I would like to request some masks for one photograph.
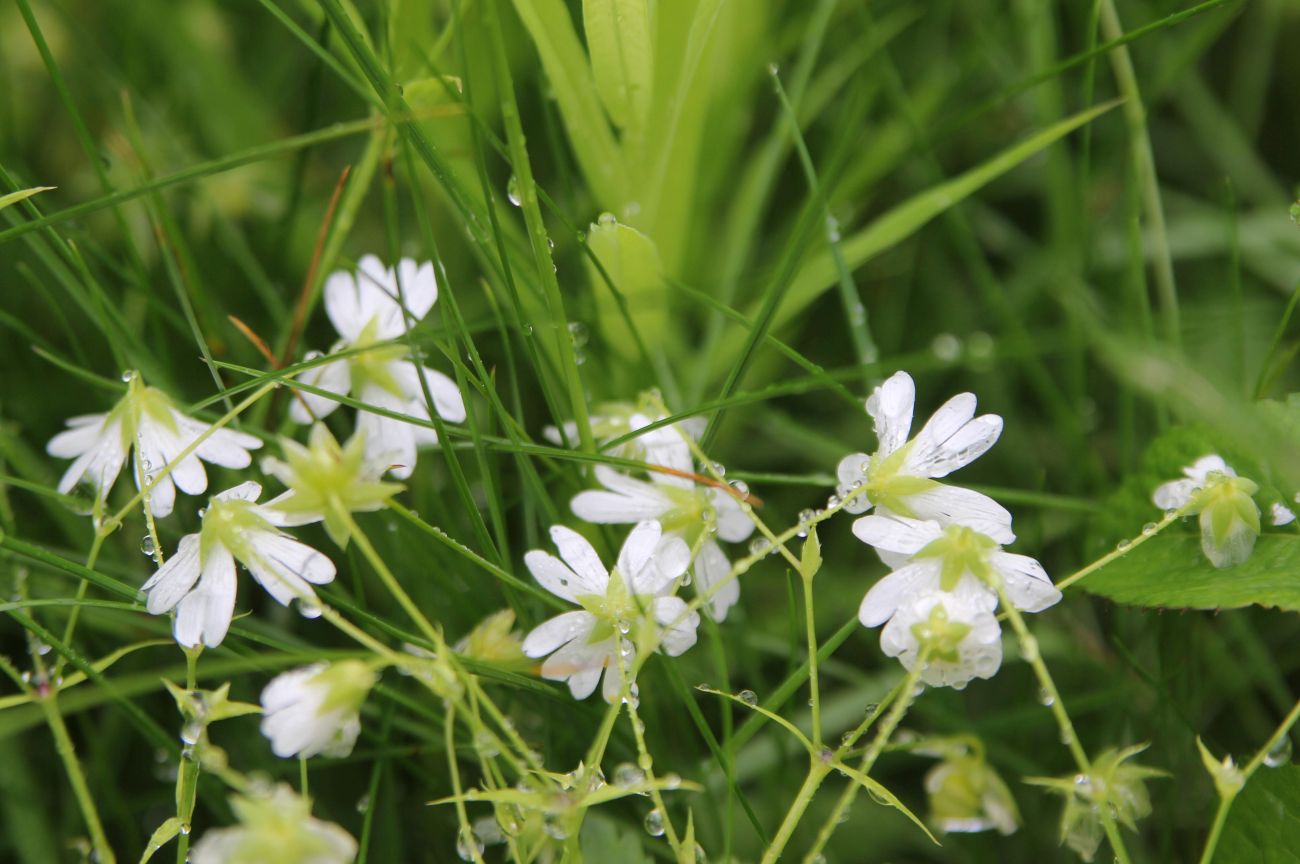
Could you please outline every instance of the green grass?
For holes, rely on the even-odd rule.
[[[591,429],[603,403],[663,400],[669,422],[698,417],[702,452],[763,501],[754,513],[777,535],[828,501],[840,457],[876,446],[861,400],[898,368],[917,378],[918,423],[951,394],[969,389],[1006,423],[999,445],[952,480],[989,492],[1014,512],[1017,546],[1061,582],[1160,519],[1150,489],[1211,448],[1260,485],[1263,506],[1300,492],[1293,305],[1300,280],[1300,230],[1287,215],[1297,193],[1296,10],[1283,0],[1095,0],[1077,4],[818,0],[261,0],[257,3],[17,0],[0,10],[0,654],[0,859],[32,864],[87,860],[93,846],[136,862],[157,828],[193,804],[193,834],[167,838],[152,860],[183,860],[191,839],[235,821],[228,798],[246,776],[300,784],[300,765],[273,756],[254,715],[221,721],[207,731],[230,771],[182,755],[182,718],[162,681],[230,691],[251,703],[274,674],[321,659],[400,657],[405,642],[435,653],[454,688],[388,669],[365,703],[355,752],[306,764],[314,815],[345,827],[370,862],[457,861],[457,833],[504,801],[532,820],[511,850],[525,860],[661,860],[756,860],[785,841],[785,860],[802,860],[837,806],[848,820],[824,847],[826,861],[1070,861],[1059,841],[1060,796],[1021,781],[1080,770],[1059,729],[1064,708],[1085,758],[1145,741],[1152,812],[1100,860],[1187,861],[1202,857],[1218,798],[1195,741],[1245,767],[1283,738],[1298,694],[1295,526],[1271,528],[1237,579],[1198,558],[1196,525],[1178,521],[1029,621],[1044,662],[1024,663],[1012,621],[1003,621],[1007,657],[995,679],[905,699],[905,672],[856,621],[857,603],[885,570],[839,514],[818,526],[823,564],[799,571],[802,539],[745,566],[740,603],[680,658],[652,657],[640,672],[636,718],[538,678],[532,667],[452,651],[485,616],[510,608],[522,634],[568,605],[539,589],[522,560],[557,523],[580,529],[611,562],[627,529],[581,525],[568,507],[598,464],[638,469]],[[111,408],[132,368],[210,423],[272,381],[288,381],[337,338],[323,312],[324,279],[368,254],[435,262],[439,302],[403,344],[459,385],[468,422],[417,421],[438,432],[393,508],[355,517],[372,546],[333,547],[319,525],[294,532],[334,560],[339,578],[320,593],[337,621],[287,613],[242,575],[232,633],[189,666],[165,618],[146,614],[138,590],[155,569],[140,541],[155,530],[134,506],[116,531],[96,535],[82,490],[55,491],[65,464],[43,452],[66,418]],[[939,834],[937,846],[887,799],[925,820],[927,758],[912,741],[976,736],[1021,810],[1017,833]],[[1250,846],[1268,801],[1295,818],[1296,778],[1262,758],[1215,838],[1219,861],[1241,861],[1300,842],[1284,830]],[[563,776],[594,755],[607,775],[649,753],[654,776],[564,824],[568,838],[548,840],[541,823]],[[305,439],[281,387],[230,419],[278,456],[280,435]],[[202,499],[183,497],[155,529],[165,553],[198,527]],[[868,715],[876,720],[844,755],[862,783],[818,765]],[[343,441],[363,400],[354,392],[327,422]],[[245,472],[210,468],[212,492],[261,476],[256,463]],[[542,433],[569,420],[577,433],[561,447]],[[1046,669],[1059,696],[1050,711],[1038,701]],[[665,838],[643,828],[650,809],[663,808]],[[108,501],[111,514],[132,502],[125,478]],[[419,616],[380,578],[389,569]],[[232,318],[268,345],[272,364]]]

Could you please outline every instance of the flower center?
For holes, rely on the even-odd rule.
[[[941,560],[940,588],[948,592],[955,590],[962,576],[967,572],[983,583],[996,587],[993,571],[988,562],[988,554],[998,547],[996,541],[979,532],[963,526],[951,525],[944,529],[943,534],[931,542],[917,553],[916,558],[937,558]]]
[[[366,324],[352,345],[358,352],[350,357],[349,362],[354,386],[359,393],[368,383],[399,397],[404,395],[401,387],[392,372],[391,364],[403,359],[407,353],[406,346],[387,344],[377,338],[378,320],[373,316]]]
[[[580,595],[576,598],[581,607],[596,618],[597,622],[587,640],[589,644],[598,644],[616,635],[628,635],[634,623],[643,616],[652,598],[645,595],[635,595],[630,592],[621,573],[616,569],[611,572],[605,595],[591,594]]]
[[[864,485],[867,497],[873,506],[886,508],[899,515],[915,519],[916,514],[906,502],[909,497],[926,492],[939,486],[936,481],[904,472],[903,467],[914,442],[910,441],[882,459],[873,458],[866,464]]]
[[[960,662],[959,647],[972,629],[971,625],[951,620],[946,607],[941,603],[937,603],[931,610],[927,618],[912,625],[911,633],[924,650],[928,651],[931,659],[952,664]]]

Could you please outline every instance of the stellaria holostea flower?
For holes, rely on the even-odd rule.
[[[381,481],[386,465],[368,458],[364,432],[359,431],[344,445],[340,445],[323,423],[312,427],[307,447],[290,439],[281,440],[286,462],[268,456],[262,460],[262,470],[278,478],[288,490],[264,506],[282,512],[284,525],[302,525],[323,520],[328,535],[341,547],[346,547],[351,535],[350,513],[376,511],[385,507],[389,499],[404,488],[401,484]]]
[[[963,748],[958,752],[949,753],[925,775],[924,783],[929,801],[929,821],[946,833],[968,833],[996,830],[1005,836],[1017,831],[1020,820],[1018,808],[1008,786],[980,754],[971,754]]]
[[[132,372],[126,374],[127,394],[107,413],[76,416],[66,421],[69,428],[53,437],[46,447],[51,456],[74,460],[60,479],[58,490],[65,495],[82,481],[92,486],[97,510],[102,506],[128,455],[134,450],[134,475],[137,488],[157,480],[147,498],[152,515],[163,518],[172,512],[177,488],[189,495],[202,494],[207,488],[207,477],[203,462],[236,469],[248,467],[252,460],[248,451],[263,446],[257,437],[225,428],[210,431],[211,425],[192,419],[175,408],[169,396],[157,388],[146,386],[138,373]],[[210,432],[198,447],[165,474],[159,473],[199,437]]]
[[[562,526],[552,526],[550,533],[563,561],[541,550],[529,551],[524,560],[538,583],[556,596],[583,607],[583,611],[565,612],[532,629],[523,642],[523,653],[534,658],[550,655],[540,667],[543,678],[566,681],[573,696],[582,700],[592,693],[604,672],[603,697],[612,703],[621,690],[620,662],[631,673],[637,645],[651,637],[659,640],[659,649],[673,657],[695,645],[699,616],[670,591],[689,565],[690,551],[679,537],[664,537],[658,521],[643,521],[634,528],[625,541],[613,573],[607,571],[592,546],[580,534]]]
[[[260,699],[264,713],[260,731],[270,740],[273,752],[283,758],[294,756],[309,758],[318,754],[334,757],[350,755],[360,730],[360,707],[379,677],[370,666],[360,660],[345,660],[333,663],[319,663],[280,674],[263,689]]]
[[[1183,469],[1185,477],[1162,484],[1154,491],[1153,500],[1156,506],[1167,511],[1182,510],[1188,515],[1199,515],[1203,552],[1215,567],[1223,568],[1242,563],[1248,558],[1260,533],[1260,511],[1252,496],[1258,491],[1258,485],[1249,479],[1241,477],[1218,455],[1212,454],[1203,457]]]
[[[975,491],[941,484],[937,480],[977,459],[995,444],[1004,426],[1001,417],[991,414],[975,417],[976,397],[969,392],[956,395],[941,406],[914,437],[909,440],[915,401],[915,384],[908,374],[900,370],[876,388],[866,402],[866,410],[873,419],[879,446],[874,454],[854,453],[839,462],[837,495],[847,500],[846,511],[859,514],[873,507],[907,517],[934,520],[944,524],[958,520],[1006,544],[1014,540],[1007,511],[989,497]]]
[[[910,673],[924,657],[920,678],[925,684],[963,689],[973,678],[990,678],[998,671],[1002,660],[1001,631],[995,615],[965,591],[952,592],[932,591],[908,599],[899,606],[881,632],[881,648],[887,656],[896,657]]]
[[[297,598],[302,615],[312,618],[320,614],[312,584],[324,584],[333,580],[336,571],[332,562],[319,552],[277,530],[283,522],[282,514],[265,505],[256,504],[262,486],[252,480],[215,495],[203,512],[200,532],[182,537],[177,552],[143,585],[149,613],[161,614],[175,608],[174,636],[179,644],[189,648],[201,642],[213,648],[223,641],[232,619],[237,586],[236,561],[243,564],[268,593],[284,606]]]
[[[739,542],[749,538],[755,525],[729,491],[699,484],[678,474],[650,472],[651,482],[636,479],[604,466],[596,466],[595,478],[605,489],[580,492],[571,500],[571,510],[584,521],[601,524],[627,524],[655,518],[660,524],[665,535],[683,538],[689,549],[696,550],[693,567],[696,590],[701,594],[712,593],[707,607],[715,620],[721,621],[740,596],[739,580],[729,578],[732,565],[714,537],[730,542]],[[689,450],[679,439],[676,446],[662,448],[666,466],[689,474],[693,467]]]
[[[595,405],[589,419],[593,436],[597,443],[603,445],[645,429],[622,443],[605,451],[612,455],[624,458],[637,459],[654,464],[668,464],[663,448],[673,449],[684,442],[684,435],[696,439],[704,432],[704,419],[694,417],[650,429],[645,428],[666,418],[643,399],[640,407],[627,402],[608,402]],[[544,426],[543,435],[551,444],[562,445],[566,440],[571,447],[580,439],[576,421],[567,421],[562,424],[563,430],[555,426]]]
[[[357,853],[357,841],[340,826],[312,817],[310,800],[299,796],[286,784],[281,783],[269,790],[230,797],[231,807],[240,823],[237,827],[213,829],[206,832],[190,851],[191,864],[236,864],[240,862],[278,862],[282,864],[351,864]]]
[[[298,377],[302,382],[340,395],[352,394],[363,403],[426,421],[430,418],[424,385],[440,418],[456,423],[466,420],[466,409],[458,386],[446,375],[412,362],[408,346],[397,341],[408,331],[407,313],[415,322],[423,318],[438,299],[433,265],[403,258],[396,268],[386,268],[376,256],[362,256],[355,274],[339,270],[328,277],[323,291],[327,315],[341,337],[330,350],[331,355],[349,351],[346,356],[308,369]],[[430,428],[362,410],[356,423],[372,459],[392,465],[392,474],[402,480],[410,476],[415,465],[417,448],[437,443],[436,433]],[[340,403],[327,397],[300,391],[290,410],[291,418],[300,423],[308,423],[330,414]],[[305,358],[309,360],[322,356],[314,351]]]

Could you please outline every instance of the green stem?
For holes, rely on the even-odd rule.
[[[57,752],[64,766],[79,806],[91,837],[92,844],[100,864],[116,864],[116,858],[108,842],[96,807],[77,757],[63,717],[57,706],[57,692],[52,690],[46,697],[36,699],[54,736]]]
[[[437,643],[441,642],[440,636],[435,628],[402,587],[397,579],[374,548],[367,537],[348,510],[336,504],[334,508],[338,516],[347,522],[350,534],[364,556],[379,575],[386,588],[421,631],[430,641]]]
[[[815,620],[813,604],[813,575],[802,573],[805,604],[805,622],[809,668],[809,678],[812,732],[812,741],[815,747],[820,748],[822,740],[821,711],[818,668],[818,649],[815,630]]]
[[[1185,514],[1181,509],[1168,513],[1158,522],[1135,538],[1122,544],[1114,550],[1084,567],[1057,583],[1057,588],[1063,591],[1068,587],[1125,555],[1162,531]]]
[[[1021,613],[1011,601],[1004,588],[999,588],[1000,601],[1020,643],[1022,656],[1032,667],[1042,690],[1043,702],[1048,705],[1059,727],[1062,741],[1070,751],[1080,773],[1091,777],[1092,766],[1069,717],[1054,681],[1041,656],[1036,638],[1029,631]],[[1103,827],[1114,853],[1116,864],[1129,864],[1130,859],[1117,825],[1109,807],[1101,806],[1099,814]]]
[[[192,817],[196,804],[198,779],[201,768],[200,761],[195,757],[191,748],[183,748],[179,762],[176,788],[177,816],[181,826],[178,834],[176,860],[177,864],[185,864],[189,859],[189,847]],[[186,688],[192,691],[197,687],[197,660],[203,650],[202,643],[194,648],[184,650],[186,658]]]

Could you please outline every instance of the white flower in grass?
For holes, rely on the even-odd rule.
[[[837,469],[839,483],[837,494],[844,499],[857,493],[844,508],[857,514],[873,507],[911,518],[934,520],[944,524],[959,520],[1005,544],[1014,541],[1009,512],[984,494],[935,482],[973,461],[993,446],[1003,429],[1002,417],[992,414],[975,417],[976,397],[969,392],[956,395],[939,408],[916,435],[909,440],[915,401],[915,385],[909,374],[899,371],[875,389],[866,402],[866,410],[873,419],[879,446],[874,454],[854,453],[842,459]]]
[[[332,582],[336,572],[333,563],[321,553],[281,532],[276,526],[283,524],[282,514],[265,505],[256,504],[262,486],[250,481],[214,496],[203,514],[200,532],[182,537],[177,552],[143,585],[149,613],[162,614],[175,608],[174,636],[179,644],[189,648],[201,642],[213,648],[223,641],[232,619],[237,586],[236,561],[244,565],[258,582],[283,606],[297,598],[300,612],[309,618],[320,614],[311,585]]]
[[[248,451],[262,447],[262,441],[251,435],[223,428],[211,433],[198,447],[164,475],[158,473],[211,427],[176,410],[167,393],[145,385],[139,373],[130,373],[126,395],[107,413],[77,416],[67,420],[68,429],[52,438],[46,448],[51,456],[74,460],[60,480],[58,490],[65,494],[84,481],[93,489],[97,508],[103,505],[129,454],[134,450],[133,474],[138,488],[157,477],[157,482],[148,495],[148,505],[154,516],[165,517],[172,512],[177,488],[189,495],[203,494],[207,487],[207,477],[202,461],[238,470],[252,463]]]
[[[236,827],[208,830],[191,850],[189,860],[194,864],[250,864],[254,862],[273,862],[277,864],[351,864],[357,853],[357,843],[341,826],[311,817],[311,801],[298,795],[286,784],[281,783],[267,793],[231,796],[230,805],[241,825]]]
[[[998,671],[1002,658],[1001,631],[996,618],[983,604],[980,597],[961,592],[932,591],[910,599],[899,606],[881,632],[881,648],[887,656],[896,657],[908,671],[913,671],[924,652],[926,658],[919,677],[930,686],[948,686],[962,690],[973,678],[990,678]]]
[[[678,656],[695,644],[699,617],[680,598],[668,595],[689,564],[690,551],[680,538],[663,536],[659,523],[645,520],[637,525],[624,542],[613,574],[606,570],[592,546],[581,535],[563,526],[552,526],[550,533],[563,561],[539,549],[526,553],[525,562],[539,584],[555,595],[583,607],[583,611],[564,612],[533,629],[523,641],[523,652],[534,659],[549,655],[541,667],[542,678],[566,681],[573,696],[582,700],[592,693],[604,672],[603,698],[612,703],[620,695],[620,663],[631,673],[637,646],[653,638],[660,638],[659,649],[670,656]]]
[[[911,519],[895,515],[872,514],[855,521],[854,532],[861,540],[888,553],[907,557],[907,562],[881,579],[866,593],[858,614],[865,627],[878,627],[914,598],[936,591],[952,593],[968,603],[990,612],[997,607],[1000,587],[1018,609],[1035,613],[1056,604],[1062,596],[1038,561],[1027,556],[1005,552],[994,539],[963,525],[942,526],[934,521]]]
[[[1220,456],[1211,454],[1182,469],[1186,477],[1160,485],[1153,494],[1154,505],[1165,510],[1184,510],[1187,515],[1199,515],[1203,552],[1215,567],[1223,568],[1242,563],[1249,557],[1261,529],[1259,509],[1252,497],[1258,489],[1257,483],[1239,476]],[[1286,515],[1274,512],[1274,518]]]
[[[721,585],[712,595],[707,608],[715,620],[721,621],[740,596],[739,580],[730,579],[731,563],[713,536],[728,542],[741,542],[752,534],[755,526],[735,498],[724,489],[699,485],[688,478],[660,472],[650,472],[652,483],[635,479],[602,465],[595,468],[595,478],[605,489],[581,492],[571,500],[571,510],[584,521],[601,524],[635,523],[648,519],[658,520],[666,536],[681,537],[690,549],[697,549],[693,565],[696,590],[702,595]],[[679,441],[677,448],[663,448],[666,466],[689,473],[693,466],[688,448]]]
[[[361,402],[401,414],[425,420],[430,418],[421,373],[439,417],[456,424],[466,419],[466,409],[457,384],[445,375],[410,361],[408,345],[392,342],[407,333],[408,325],[402,306],[415,322],[426,315],[437,299],[437,287],[432,264],[403,258],[396,269],[385,268],[377,257],[370,255],[360,258],[356,274],[341,271],[330,274],[323,289],[327,315],[341,338],[331,349],[330,355],[349,350],[348,356],[307,369],[297,378],[304,383],[341,395],[352,394]],[[391,465],[394,477],[409,478],[416,462],[416,447],[436,444],[437,436],[433,429],[362,410],[358,418],[358,431],[364,433],[369,456]],[[330,414],[340,403],[323,396],[299,391],[290,409],[291,419],[306,424]],[[312,352],[305,359],[314,359],[322,355]]]
[[[703,433],[705,425],[703,418],[687,418],[674,423],[649,429],[606,451],[621,458],[638,459],[654,464],[666,464],[664,450],[679,447],[684,443],[684,435],[697,440]],[[597,404],[589,419],[593,436],[597,443],[603,445],[631,434],[665,418],[654,411],[623,402]],[[576,421],[566,421],[561,427],[549,426],[543,427],[543,438],[554,444],[575,446],[580,439]]]
[[[282,673],[270,682],[262,692],[261,699],[264,715],[261,725],[262,734],[270,740],[273,752],[283,758],[298,756],[309,758],[319,754],[332,757],[343,757],[350,754],[360,731],[359,709],[378,677],[370,666],[358,660],[346,660],[330,664],[324,662]]]

